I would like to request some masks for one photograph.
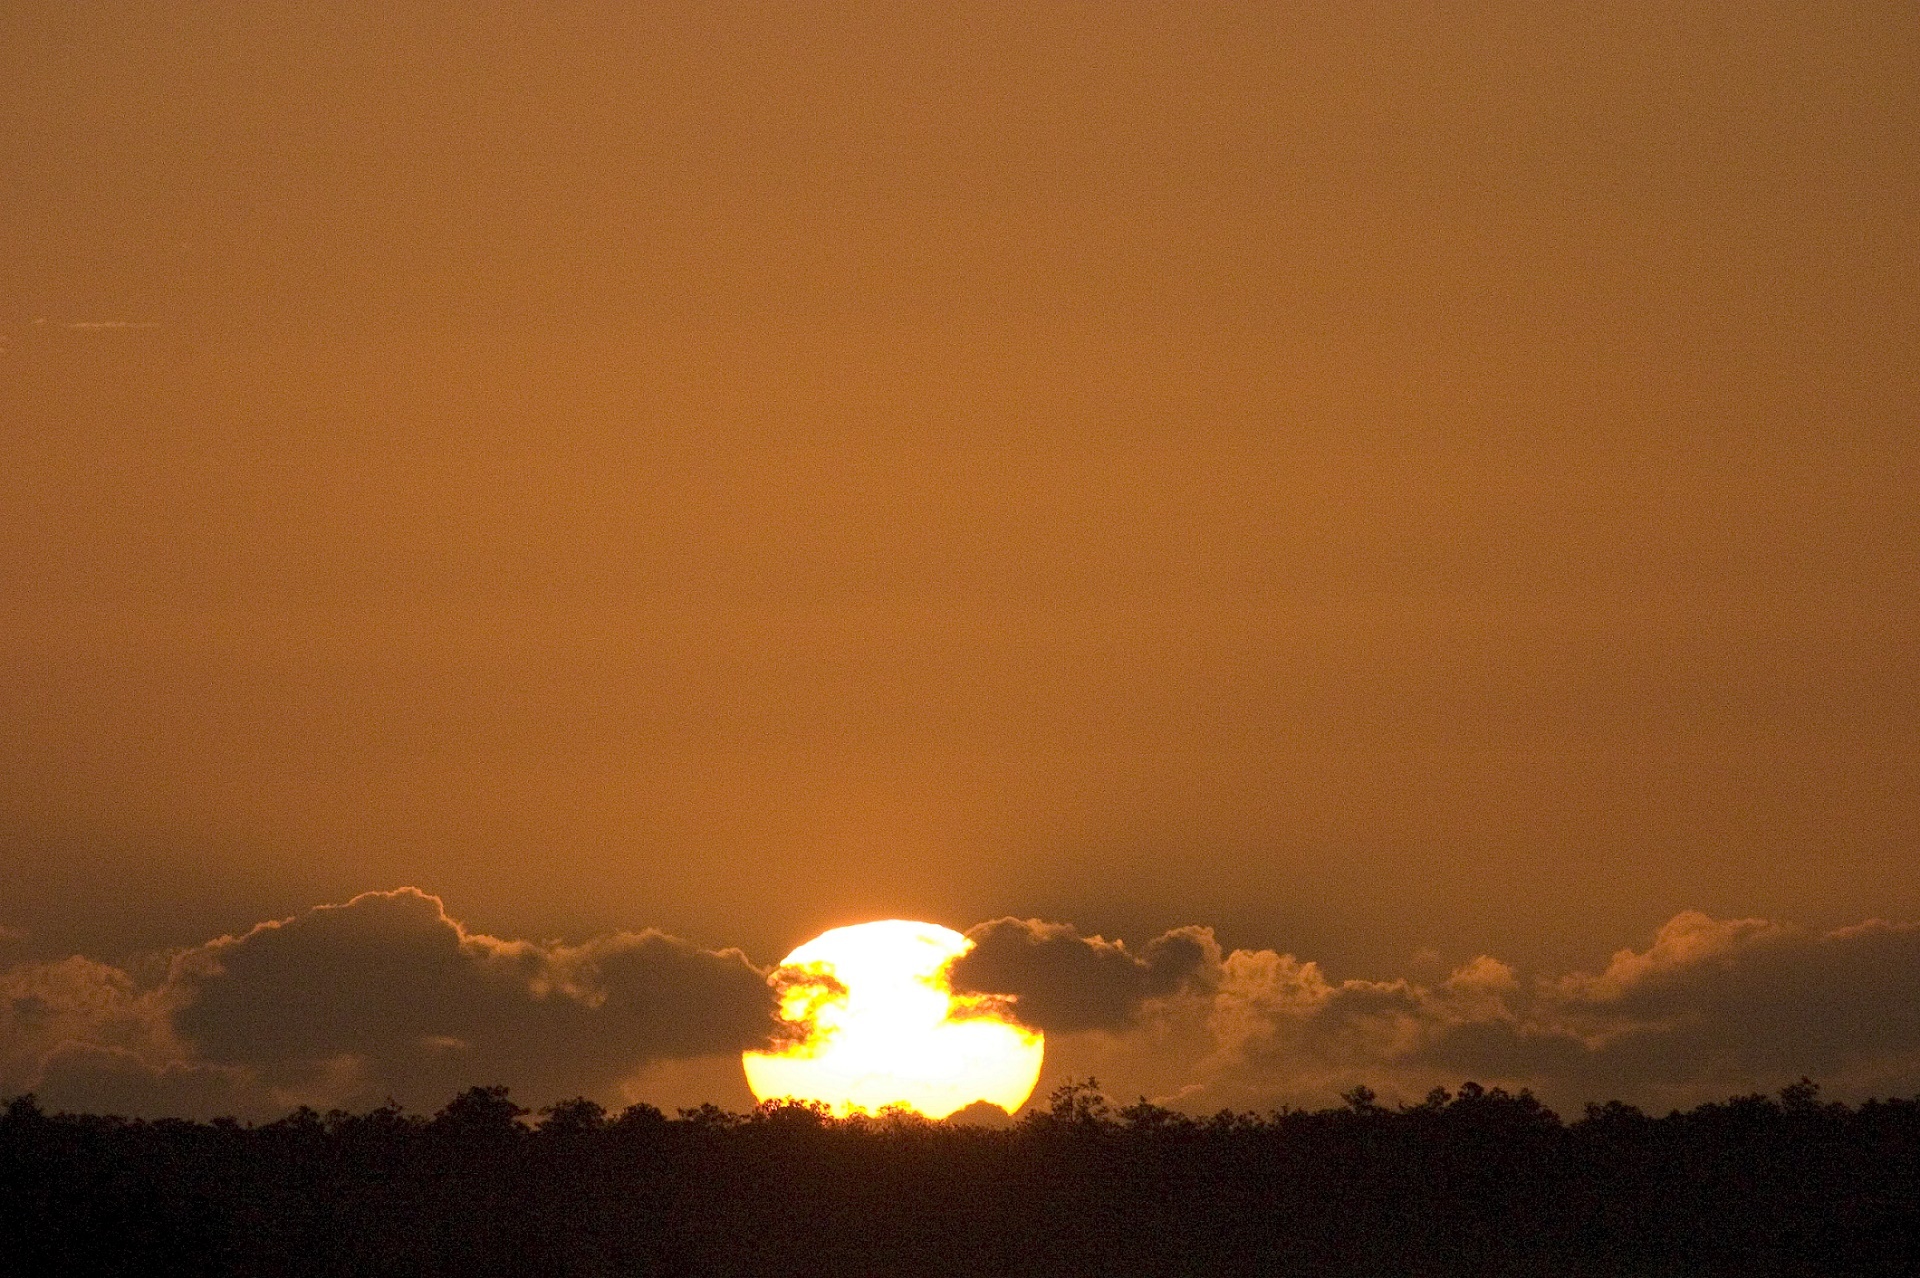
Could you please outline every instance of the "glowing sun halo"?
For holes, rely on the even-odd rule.
[[[748,1086],[759,1100],[786,1098],[822,1102],[839,1115],[903,1104],[931,1118],[941,1118],[982,1099],[1013,1113],[1028,1098],[1038,1079],[1043,1055],[1043,1035],[1011,1022],[997,1001],[953,994],[946,974],[949,964],[974,944],[949,928],[918,922],[888,920],[833,929],[794,949],[770,978],[780,990],[780,1014],[794,1038],[776,1049],[742,1054]]]

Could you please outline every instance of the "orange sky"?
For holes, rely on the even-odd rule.
[[[0,919],[31,952],[129,955],[406,882],[442,894],[473,927],[533,937],[652,925],[769,961],[821,927],[886,914],[970,925],[1009,912],[1142,939],[1182,924],[1381,971],[1422,951],[1594,966],[1686,908],[1835,925],[1920,915],[1920,357],[1920,28],[1909,5],[715,5],[6,5],[0,21]]]

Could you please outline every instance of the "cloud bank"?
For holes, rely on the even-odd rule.
[[[655,1061],[738,1051],[764,1041],[772,1026],[773,999],[764,974],[736,950],[706,951],[656,931],[610,934],[576,946],[510,941],[467,931],[434,896],[404,887],[326,905],[173,955],[162,980],[142,990],[128,973],[83,959],[19,967],[0,976],[0,1092],[35,1087],[54,1105],[137,1112],[279,1112],[294,1104],[371,1104],[392,1097],[412,1107],[430,1108],[477,1080],[506,1081],[524,1096],[613,1095],[621,1078]]]
[[[1048,1033],[1047,1081],[1096,1072],[1111,1092],[1199,1110],[1327,1103],[1359,1082],[1395,1100],[1468,1079],[1532,1090],[1560,1108],[1615,1097],[1658,1108],[1776,1087],[1808,1074],[1837,1096],[1920,1092],[1920,926],[1873,921],[1822,934],[1763,919],[1715,919],[1692,911],[1675,916],[1642,949],[1624,948],[1594,970],[1531,976],[1483,955],[1436,981],[1329,979],[1316,963],[1273,949],[1224,951],[1207,927],[1176,928],[1135,949],[1058,923],[1005,917],[973,928],[975,947],[952,971],[955,988],[1008,997],[1017,1016]],[[624,1104],[654,1080],[699,1070],[766,1041],[776,1028],[767,973],[737,950],[705,950],[657,931],[612,933],[575,945],[507,940],[467,930],[435,896],[405,888],[361,895],[155,959],[135,972],[79,956],[0,970],[0,1096],[33,1089],[52,1107],[148,1115],[272,1117],[295,1105],[366,1107],[389,1099],[426,1111],[473,1083],[507,1082],[525,1104],[581,1095]]]
[[[1431,1087],[1470,1079],[1532,1089],[1562,1107],[1615,1097],[1662,1108],[1775,1087],[1804,1075],[1825,1081],[1833,1095],[1920,1092],[1920,927],[1875,921],[1823,934],[1761,919],[1719,920],[1687,911],[1665,923],[1645,950],[1621,949],[1599,972],[1527,977],[1492,956],[1480,956],[1439,980],[1329,980],[1315,963],[1270,950],[1235,950],[1188,974],[1181,992],[1139,1006],[1099,1027],[1105,1042],[1082,1042],[1078,1048],[1141,1090],[1192,1106],[1267,1107],[1277,1103],[1320,1104],[1362,1081],[1391,1097],[1415,1099]]]

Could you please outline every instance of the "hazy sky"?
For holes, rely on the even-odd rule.
[[[653,927],[766,964],[823,926],[894,914],[967,927],[1010,913],[1130,940],[1200,923],[1226,947],[1317,959],[1335,979],[1452,971],[1483,952],[1544,971],[1597,973],[1687,910],[1829,930],[1920,909],[1920,24],[1912,4],[1034,4],[79,4],[18,2],[0,9],[0,741],[0,960],[89,955],[122,963],[371,890],[417,884],[479,935],[572,938]]]

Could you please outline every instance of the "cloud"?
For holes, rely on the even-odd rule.
[[[957,992],[1011,996],[1018,1019],[1049,1034],[1091,1029],[1121,1029],[1132,1021],[1147,999],[1171,995],[1195,979],[1203,979],[1219,968],[1220,951],[1209,928],[1190,927],[1168,932],[1150,942],[1138,956],[1121,943],[1081,935],[1069,925],[1008,917],[979,925],[967,933],[976,946],[954,963],[949,975]]]
[[[76,956],[59,961],[22,964],[0,973],[0,1092],[18,1092],[40,1083],[47,1060],[73,1044],[88,1044],[155,1060],[181,1055],[172,1037],[162,992],[140,989],[128,973],[111,965]]]
[[[43,1104],[55,1110],[149,1116],[276,1115],[292,1107],[295,1101],[277,1096],[244,1070],[199,1064],[176,1058],[157,1063],[137,1052],[121,1048],[67,1042],[45,1060],[36,1091]]]
[[[1016,1016],[1048,1032],[1048,1079],[1097,1074],[1116,1096],[1141,1094],[1193,1110],[1329,1103],[1358,1082],[1399,1100],[1466,1079],[1532,1090],[1560,1109],[1616,1097],[1652,1107],[1689,1104],[1814,1076],[1836,1097],[1914,1093],[1920,1080],[1920,927],[1874,920],[1823,934],[1764,919],[1717,919],[1690,911],[1588,970],[1531,975],[1484,954],[1440,977],[1332,980],[1316,963],[1272,948],[1223,951],[1208,928],[1182,927],[1135,949],[1057,923],[1004,917],[973,928],[974,950],[953,966],[956,989],[1010,997]],[[54,1107],[146,1114],[273,1116],[297,1104],[362,1108],[392,1098],[424,1112],[473,1083],[504,1082],[533,1105],[581,1093],[615,1106],[636,1100],[745,1103],[736,1056],[775,1032],[768,976],[737,950],[705,950],[657,931],[611,933],[575,945],[508,940],[469,930],[434,896],[406,887],[325,905],[126,970],[79,956],[0,970],[0,1095],[35,1089]]]
[[[1179,998],[1148,1006],[1133,1033],[1147,1088],[1208,1104],[1324,1103],[1357,1082],[1408,1098],[1467,1077],[1532,1089],[1564,1106],[1617,1097],[1652,1105],[1685,1105],[1735,1092],[1771,1089],[1805,1074],[1857,1095],[1920,1089],[1920,927],[1874,921],[1821,935],[1762,919],[1717,920],[1689,911],[1667,922],[1644,950],[1621,949],[1600,971],[1528,978],[1494,958],[1481,955],[1437,982],[1328,980],[1316,964],[1270,950],[1238,950],[1221,956],[1217,972],[1195,974]],[[1125,1051],[1106,1058],[1124,1066]]]
[[[6,1087],[40,1086],[59,1103],[126,1105],[142,1113],[170,1098],[195,1113],[220,1100],[265,1113],[298,1104],[375,1104],[389,1096],[427,1110],[477,1080],[505,1082],[536,1102],[576,1094],[616,1096],[622,1078],[657,1060],[735,1052],[764,1041],[773,1028],[773,1000],[764,975],[737,950],[706,951],[659,932],[617,933],[574,946],[510,941],[468,931],[434,896],[407,888],[366,894],[175,954],[163,981],[144,992],[121,970],[80,958],[6,973],[9,1020],[0,1026]]]
[[[1542,985],[1538,1019],[1580,1040],[1591,1052],[1590,1077],[1615,1076],[1654,1087],[1704,1078],[1730,1080],[1776,1074],[1837,1078],[1878,1070],[1907,1071],[1920,1045],[1920,926],[1871,921],[1821,935],[1758,919],[1718,921],[1690,912],[1668,922],[1645,952],[1620,951],[1598,976],[1575,975]]]
[[[1507,991],[1498,1015],[1456,1016],[1423,1046],[1421,1055],[1437,1065],[1578,1086],[1592,1095],[1622,1091],[1679,1102],[1702,1093],[1773,1086],[1804,1074],[1832,1082],[1916,1086],[1920,1075],[1920,927],[1873,922],[1820,935],[1761,919],[1717,920],[1689,911],[1667,922],[1644,951],[1622,950],[1598,973],[1575,973]]]
[[[545,946],[469,932],[431,895],[405,889],[365,895],[217,941],[181,957],[175,973],[185,997],[173,1020],[180,1035],[206,1061],[249,1066],[280,1086],[294,1086],[347,1060],[355,1061],[367,1087],[403,1098],[448,1094],[480,1078],[505,1081],[538,1096],[608,1091],[622,1075],[654,1059],[736,1051],[761,1043],[772,1027],[773,1000],[764,976],[737,950],[709,952],[658,932],[614,934],[577,946]]]

